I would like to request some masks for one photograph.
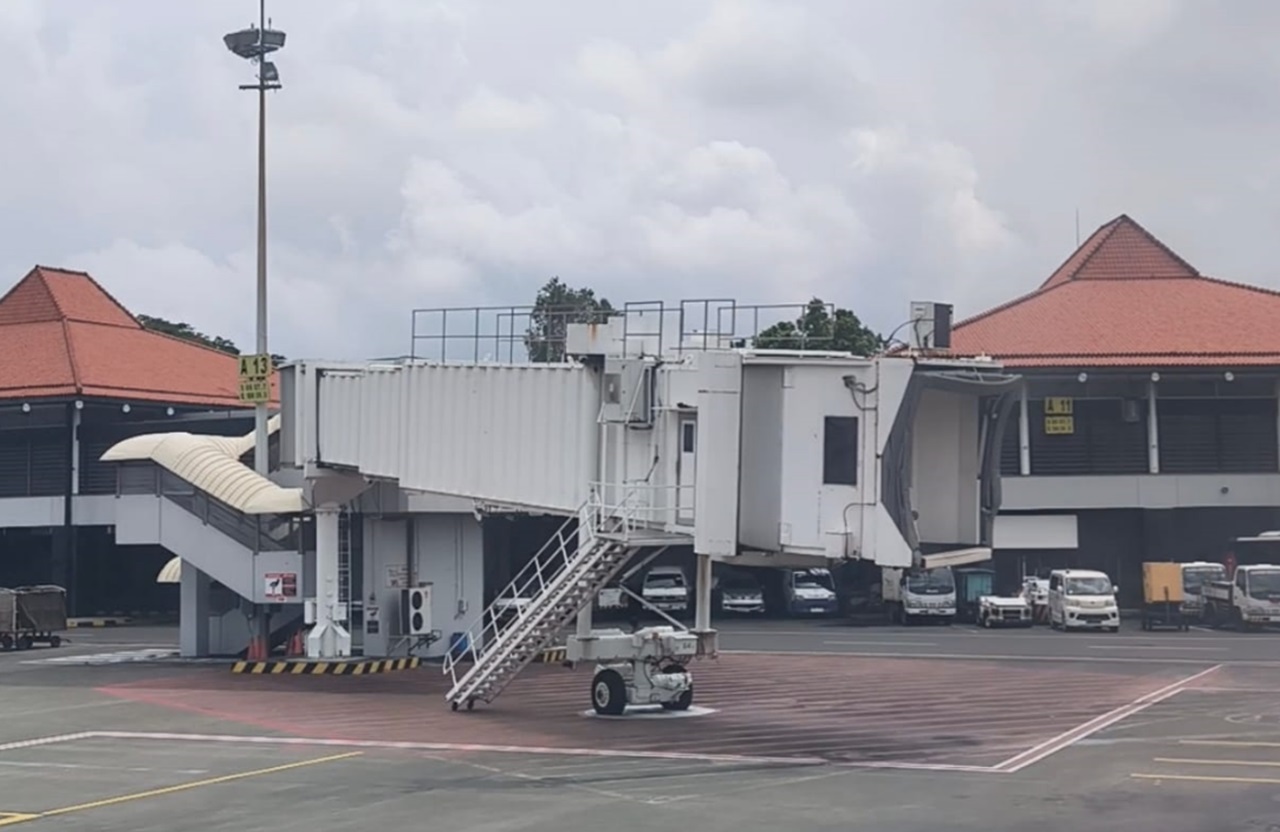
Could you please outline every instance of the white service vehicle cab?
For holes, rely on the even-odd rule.
[[[1056,629],[1105,629],[1111,632],[1119,632],[1119,611],[1116,599],[1116,590],[1107,574],[1099,571],[1075,569],[1058,569],[1050,573],[1048,594],[1050,626]]]
[[[655,566],[648,571],[644,578],[640,596],[655,609],[670,613],[682,613],[687,611],[689,604],[689,586],[684,570],[677,566]]]

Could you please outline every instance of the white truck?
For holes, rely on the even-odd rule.
[[[1183,592],[1182,612],[1185,617],[1194,620],[1204,620],[1204,587],[1211,582],[1229,580],[1224,564],[1204,561],[1195,561],[1180,564],[1182,576]]]
[[[931,569],[906,570],[894,568],[882,568],[882,599],[891,620],[896,623],[905,624],[921,620],[926,620],[950,623],[955,619],[957,603],[955,579],[951,567],[945,566]]]
[[[1022,595],[1008,596],[982,595],[978,600],[977,624],[985,628],[1009,626],[1030,627],[1034,624],[1031,604]]]
[[[1280,565],[1241,565],[1236,567],[1232,580],[1213,580],[1201,587],[1204,606],[1203,621],[1213,627],[1229,626],[1238,630],[1253,629],[1280,624]]]

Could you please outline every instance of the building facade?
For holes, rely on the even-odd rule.
[[[146,329],[88,274],[37,266],[0,299],[0,398],[0,587],[50,583],[66,587],[71,615],[106,616],[175,612],[179,606],[176,586],[156,582],[156,576],[172,555],[157,545],[120,545],[115,541],[118,501],[117,466],[99,459],[110,446],[127,437],[161,431],[180,431],[236,437],[252,430],[252,411],[243,408],[237,398],[237,363],[234,356]]]
[[[1280,293],[1204,276],[1126,215],[1102,226],[1035,291],[956,325],[953,344],[959,352],[991,355],[1026,380],[1014,425],[1007,426],[1002,447],[1003,506],[995,540],[995,563],[1003,585],[1062,565],[1110,572],[1127,604],[1140,600],[1143,560],[1223,560],[1236,537],[1280,527],[1280,466],[1277,392],[1280,381],[1280,334],[1273,324],[1280,312]]]

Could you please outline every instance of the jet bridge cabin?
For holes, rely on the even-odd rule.
[[[989,558],[992,518],[999,509],[998,437],[1012,409],[1020,379],[983,360],[941,360],[907,356],[860,358],[838,353],[753,352],[743,357],[738,535],[744,560],[780,565],[813,563],[820,559],[863,558],[885,567],[927,566]]]

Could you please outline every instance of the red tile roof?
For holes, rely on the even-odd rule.
[[[146,329],[87,273],[37,266],[0,300],[0,378],[0,399],[80,396],[198,406],[243,407],[238,398],[238,364],[235,357],[202,345]],[[273,399],[278,389],[273,378]]]
[[[1102,226],[1035,291],[955,325],[951,350],[964,354],[987,354],[1012,367],[1059,367],[1280,366],[1280,292],[1205,277],[1129,217],[1123,215]]]

